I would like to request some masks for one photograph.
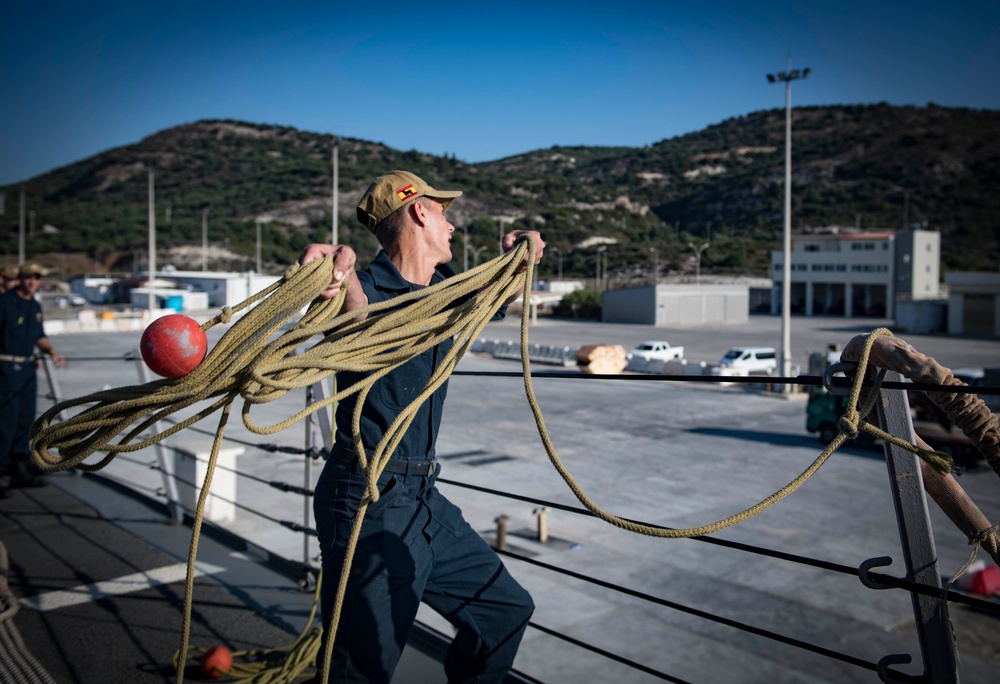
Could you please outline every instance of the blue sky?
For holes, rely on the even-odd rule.
[[[486,161],[554,145],[643,145],[696,130],[748,112],[785,106],[782,86],[767,84],[765,74],[783,70],[790,52],[793,67],[811,67],[813,78],[793,84],[793,106],[880,102],[1000,109],[1000,2],[863,2],[733,1],[499,2],[377,3],[363,2],[187,2],[49,2],[41,0],[8,7],[0,32],[0,91],[5,99],[0,117],[0,185],[12,184],[110,148],[135,142],[156,131],[205,118],[231,118],[382,142],[394,148],[452,155],[469,162]]]

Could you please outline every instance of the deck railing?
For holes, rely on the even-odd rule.
[[[895,508],[907,576],[895,577],[876,570],[890,563],[890,558],[871,558],[855,566],[708,536],[693,538],[698,542],[831,574],[855,576],[871,591],[892,590],[910,593],[923,675],[908,675],[892,666],[913,661],[910,653],[889,653],[874,661],[821,643],[812,642],[701,609],[696,605],[669,600],[585,573],[551,564],[505,547],[503,528],[496,531],[494,548],[513,564],[522,563],[557,575],[570,582],[596,587],[670,611],[674,611],[823,658],[875,673],[884,682],[931,682],[942,684],[958,681],[957,655],[948,615],[948,603],[962,604],[999,617],[1000,605],[951,590],[943,591],[919,468],[914,454],[889,444],[885,446],[889,485]],[[257,507],[214,493],[220,500],[266,523],[302,535],[302,555],[299,559],[283,558],[286,568],[299,568],[298,584],[304,591],[313,589],[317,571],[311,504],[313,473],[326,454],[332,430],[327,412],[320,412],[307,419],[302,446],[280,445],[226,437],[227,442],[243,448],[302,456],[303,485],[257,477],[246,469],[228,468],[232,475],[302,498],[302,520],[283,519],[266,514]],[[160,487],[134,481],[129,486],[166,503],[175,522],[190,519],[193,509],[180,493],[183,488],[197,490],[201,484],[176,472],[176,454],[181,453],[198,461],[199,457],[165,439],[155,447],[155,463],[120,454],[119,459],[159,471]],[[544,613],[530,623],[531,628],[571,646],[614,661],[643,674],[670,682],[685,682],[681,677],[633,660],[607,646],[578,639],[546,624]],[[912,442],[913,428],[901,377],[891,373],[881,390],[882,400],[877,403],[882,428]],[[538,506],[540,538],[544,536],[544,511],[557,510],[581,516],[593,516],[587,509],[445,478],[438,478],[440,486],[471,490],[502,500],[514,500]],[[49,390],[46,397],[56,403],[64,398],[51,362],[46,358],[45,367]],[[692,377],[658,377],[620,376],[603,378],[607,382],[634,380],[670,382],[692,382]],[[329,388],[321,382],[305,391],[304,401],[311,402],[329,395]],[[455,371],[456,376],[520,377],[519,372]],[[141,383],[149,380],[147,371],[137,353],[118,360],[134,364]],[[769,385],[802,384],[803,378],[771,378]],[[745,380],[731,377],[700,377],[700,382]],[[518,681],[538,681],[529,674],[515,673]],[[556,372],[546,377],[571,379],[575,374]],[[213,435],[195,425],[187,430]],[[110,359],[71,359],[75,363]]]

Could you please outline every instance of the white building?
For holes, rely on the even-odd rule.
[[[252,271],[243,273],[231,272],[190,271],[172,270],[168,272],[159,272],[161,276],[166,276],[180,288],[189,289],[195,292],[207,293],[207,306],[215,308],[226,306],[234,306],[279,280],[281,276],[259,274]],[[165,293],[157,292],[157,298],[163,297]]]
[[[854,231],[792,236],[791,267],[791,312],[809,315],[828,315],[894,317],[896,300],[931,299],[940,298],[940,234],[933,231],[913,230],[906,232],[879,231],[861,232]],[[773,251],[772,256],[772,280],[771,313],[780,313],[783,277],[783,251]]]

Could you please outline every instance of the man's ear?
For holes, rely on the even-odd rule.
[[[419,197],[410,204],[411,216],[414,222],[422,226],[426,224],[426,216],[428,209]]]

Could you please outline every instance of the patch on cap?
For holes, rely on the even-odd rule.
[[[400,200],[405,202],[407,200],[417,195],[417,192],[412,183],[408,185],[404,187],[397,190],[396,193]]]

